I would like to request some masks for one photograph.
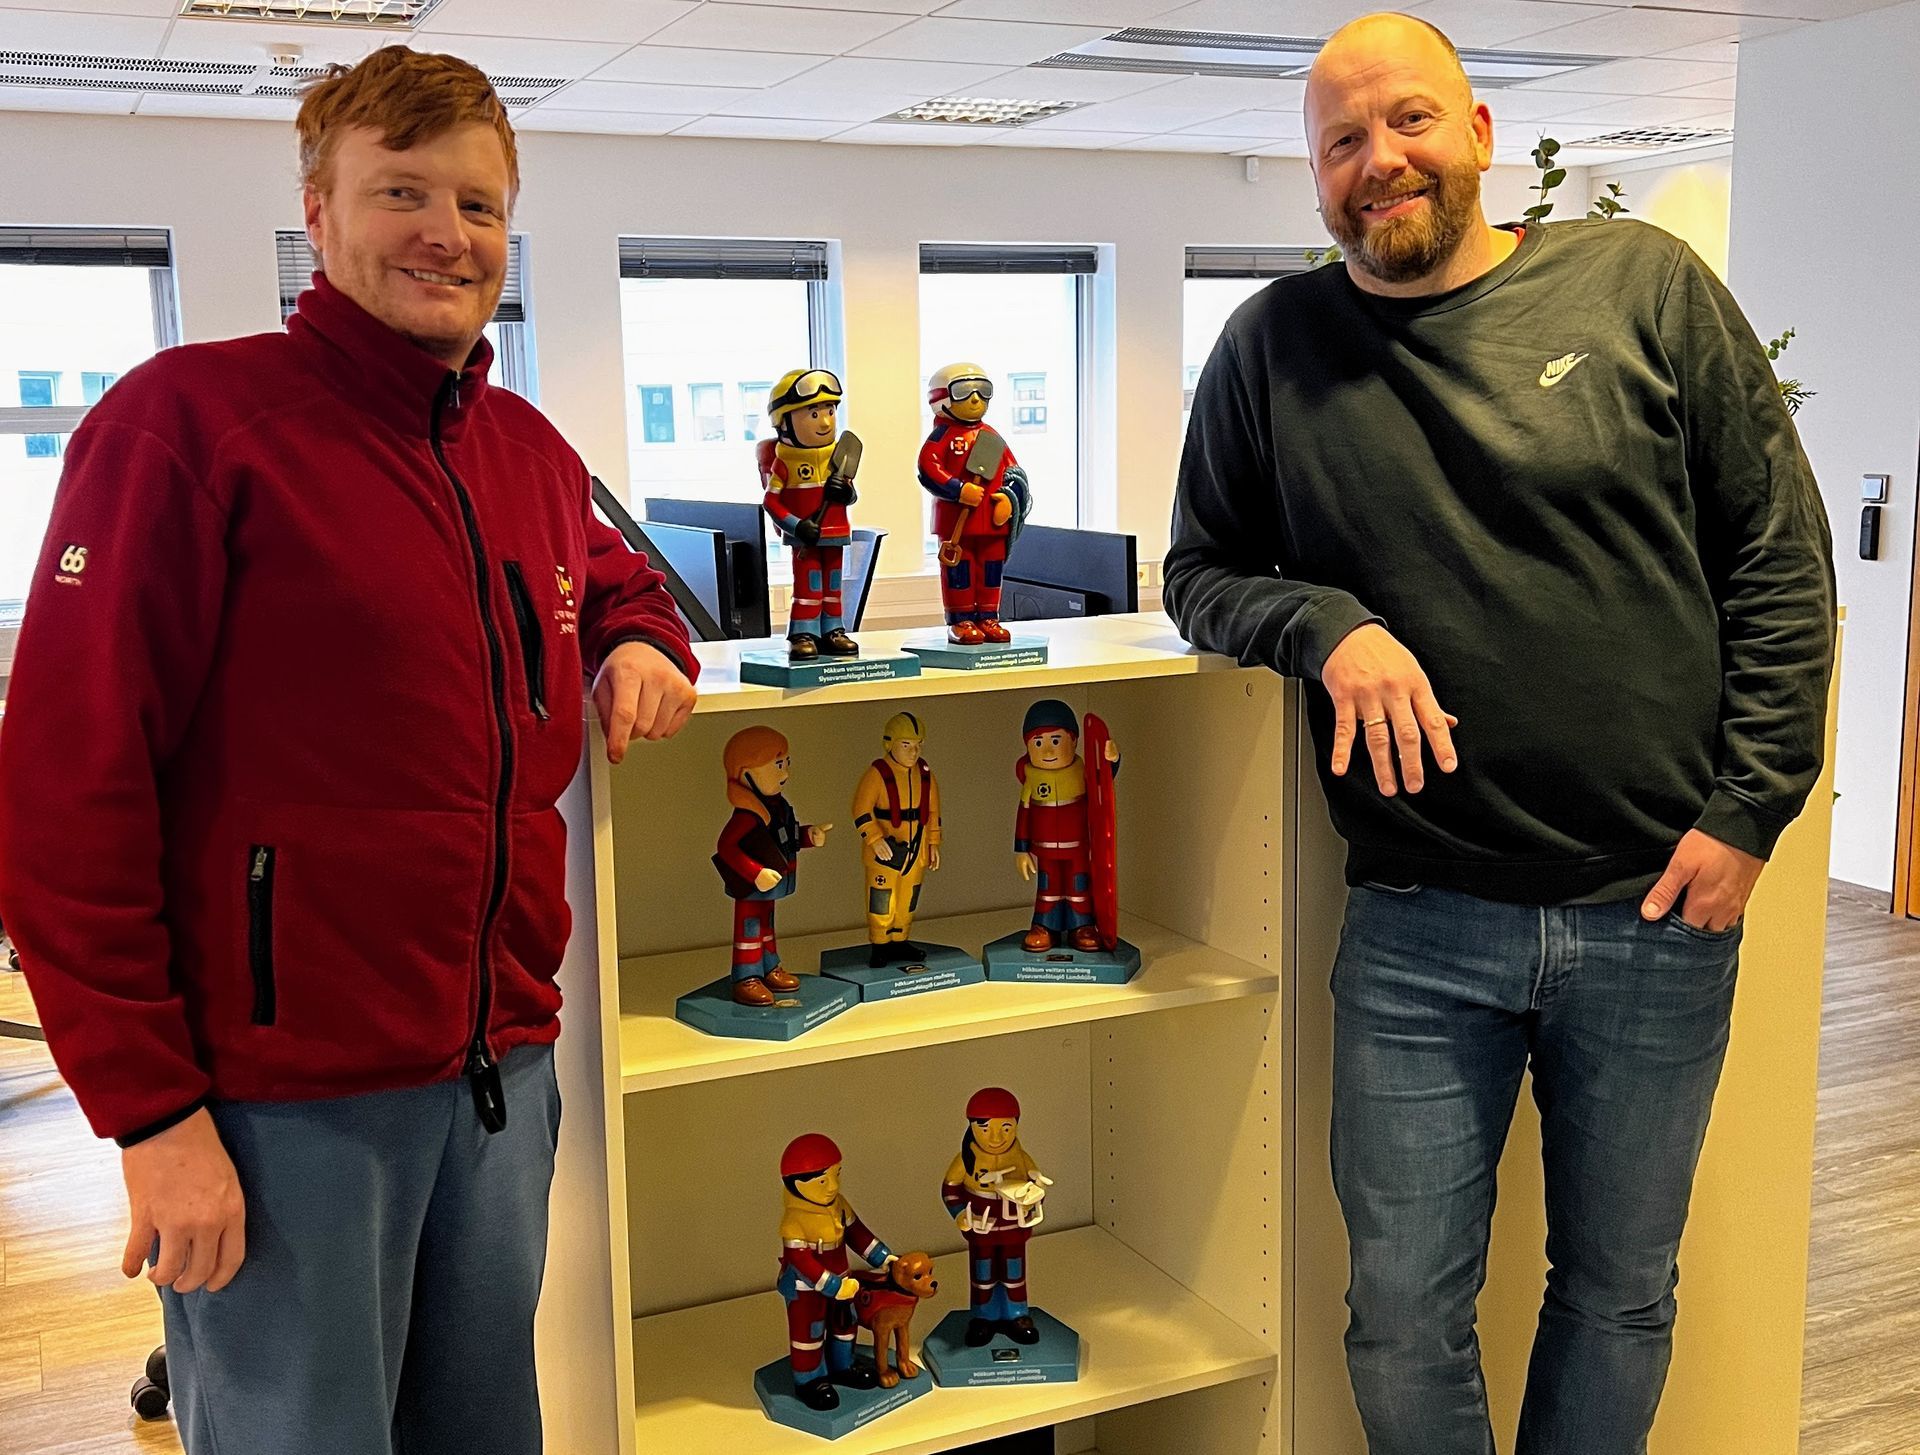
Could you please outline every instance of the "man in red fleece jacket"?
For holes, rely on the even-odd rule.
[[[465,62],[392,48],[320,79],[298,119],[307,229],[323,267],[284,333],[173,349],[125,377],[75,432],[19,646],[0,754],[0,900],[59,1063],[96,1131],[121,1143],[132,1217],[124,1270],[162,1287],[173,1394],[189,1452],[540,1450],[532,1343],[559,1110],[550,1048],[559,1031],[554,975],[569,935],[559,797],[578,767],[585,670],[616,763],[632,737],[669,737],[693,710],[696,663],[661,577],[593,517],[584,465],[533,406],[486,381],[492,352],[480,336],[502,290],[518,171],[513,133],[486,77]]]

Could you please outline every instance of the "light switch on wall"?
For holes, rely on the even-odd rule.
[[[1861,499],[1864,504],[1886,504],[1889,499],[1891,477],[1886,474],[1863,474],[1861,478]]]

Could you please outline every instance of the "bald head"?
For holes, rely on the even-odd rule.
[[[1472,106],[1472,87],[1452,40],[1431,23],[1403,13],[1383,12],[1364,16],[1343,26],[1324,45],[1310,71],[1305,101],[1310,135],[1317,101],[1332,91],[1340,91],[1388,66],[1416,73],[1464,111]]]

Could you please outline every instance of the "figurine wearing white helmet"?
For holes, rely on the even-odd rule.
[[[1030,511],[1031,495],[1027,479],[1002,436],[984,421],[994,389],[982,366],[964,361],[939,368],[928,381],[928,400],[934,412],[933,429],[919,454],[920,485],[935,496],[934,529],[940,540],[941,585],[950,641],[963,645],[1008,642],[1011,636],[999,622],[1002,572],[1008,551]]]

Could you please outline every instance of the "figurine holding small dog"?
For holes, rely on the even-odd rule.
[[[872,1267],[885,1273],[898,1259],[860,1219],[841,1192],[842,1154],[827,1136],[813,1132],[794,1139],[783,1152],[780,1169],[784,1190],[778,1289],[787,1304],[791,1370],[797,1397],[813,1411],[832,1411],[840,1405],[835,1385],[867,1391],[885,1382],[880,1371],[855,1363],[856,1301],[862,1292],[861,1282],[849,1272],[848,1246]]]
[[[1033,1230],[1043,1222],[1046,1191],[1053,1181],[1040,1172],[1019,1141],[1020,1104],[1014,1094],[1000,1087],[977,1091],[966,1107],[967,1126],[959,1154],[950,1165],[942,1186],[942,1201],[968,1243],[971,1279],[970,1317],[964,1335],[967,1347],[983,1347],[1000,1331],[1022,1345],[1034,1345],[1041,1338],[1028,1303],[1026,1249]]]

